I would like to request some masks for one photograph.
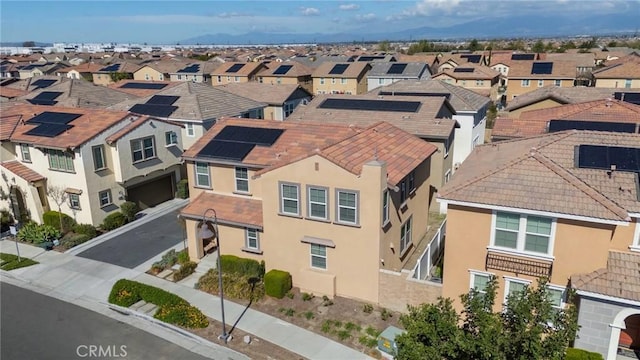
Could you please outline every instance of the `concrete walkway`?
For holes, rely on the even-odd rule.
[[[122,278],[130,279],[159,287],[183,297],[209,317],[221,321],[220,301],[218,297],[194,289],[189,282],[175,283],[143,273],[155,259],[151,259],[135,269],[131,269],[53,251],[46,251],[34,246],[19,244],[21,255],[37,260],[40,264],[7,272],[0,270],[1,280],[20,286],[29,288],[63,300],[86,307],[112,317],[123,317],[108,309],[107,301],[111,288],[116,281]],[[324,337],[269,315],[248,308],[240,318],[246,306],[225,300],[225,319],[229,329],[239,319],[237,328],[261,338],[309,359],[346,359],[371,359],[367,355]],[[243,356],[227,348],[196,337],[191,339],[175,334],[167,335],[159,330],[157,325],[145,324],[144,329],[204,356],[216,358],[242,359]],[[17,250],[13,241],[5,240],[0,242],[0,251],[15,254]],[[225,351],[229,351],[225,356],[219,356]],[[242,341],[240,338],[231,341]]]

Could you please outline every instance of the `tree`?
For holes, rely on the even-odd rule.
[[[379,43],[378,46],[379,51],[387,52],[390,51],[391,48],[390,43],[388,40],[384,40]]]
[[[475,51],[479,50],[480,47],[477,39],[473,39],[469,44],[468,49],[471,51]]]
[[[61,205],[68,199],[68,195],[64,188],[59,186],[48,185],[46,191],[48,196],[52,198],[55,204],[57,205],[60,224],[60,230],[63,231],[63,225],[62,218]]]
[[[35,47],[36,45],[34,41],[26,41],[24,42],[23,42],[22,46],[25,47]]]
[[[545,51],[545,44],[540,40],[538,40],[532,47],[532,51],[536,53],[541,53]]]

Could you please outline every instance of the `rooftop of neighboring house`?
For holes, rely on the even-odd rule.
[[[11,136],[11,142],[29,143],[38,146],[61,149],[74,149],[131,115],[125,112],[82,108],[62,107],[56,107],[18,103],[2,103],[2,116],[18,116],[22,118]]]
[[[261,70],[265,65],[260,62],[225,62],[219,66],[213,71],[211,73],[212,76],[249,76]]]
[[[463,53],[445,53],[439,60],[439,64],[441,65],[448,62],[456,66],[465,66],[473,64],[480,65],[484,62],[484,55],[481,53],[465,52]]]
[[[313,69],[301,63],[293,61],[287,61],[285,62],[278,62],[270,64],[269,63],[269,67],[264,69],[259,72],[259,76],[268,77],[281,77],[285,78],[305,76],[311,76]]]
[[[168,74],[175,73],[179,70],[187,66],[188,62],[182,59],[169,58],[171,59],[154,59],[146,60],[140,63],[141,68],[138,70],[148,67],[159,72],[163,74]]]
[[[512,61],[509,70],[509,80],[514,79],[575,79],[577,74],[575,61]]]
[[[133,73],[140,69],[141,66],[133,62],[129,61],[123,61],[119,62],[114,62],[104,65],[94,73],[102,74],[119,73]]]
[[[226,66],[219,62],[207,62],[199,61],[191,62],[183,62],[176,66],[170,68],[174,71],[169,71],[170,74],[183,75],[199,75],[216,73],[220,67]]]
[[[28,94],[28,91],[20,89],[8,87],[7,86],[3,86],[1,87],[0,88],[0,97],[11,99],[17,98],[26,94]]]
[[[497,118],[492,133],[492,138],[515,138],[542,134],[548,131],[550,121],[556,120],[578,122],[606,123],[610,125],[602,124],[603,128],[613,131],[615,127],[627,128],[626,127],[634,128],[634,125],[616,125],[618,124],[640,124],[640,106],[614,99],[602,99],[593,101],[571,104],[550,108],[528,111],[521,113],[519,118]],[[634,132],[638,133],[637,126]],[[593,127],[599,124],[592,124]],[[582,124],[572,124],[580,126]],[[561,123],[556,125],[563,126]]]
[[[367,74],[368,77],[400,78],[405,78],[409,77],[416,78],[420,78],[425,75],[429,75],[427,64],[418,62],[407,63],[403,62],[386,62],[376,61],[378,62],[373,62],[371,70]]]
[[[93,73],[98,71],[104,67],[104,65],[102,64],[95,63],[91,62],[87,62],[79,65],[73,66],[58,70],[59,73],[68,73],[72,71],[76,71],[80,73]]]
[[[449,183],[440,191],[439,198],[452,202],[469,205],[476,204],[482,207],[502,207],[554,213],[568,219],[579,219],[596,222],[623,223],[630,221],[629,213],[640,213],[638,171],[623,170],[625,166],[629,169],[636,166],[623,155],[629,152],[637,152],[640,147],[640,134],[569,130],[559,132],[477,146],[472,153],[460,167]]]
[[[337,63],[331,62],[324,62],[316,68],[312,74],[312,77],[317,78],[323,77],[328,78],[357,78],[370,69],[371,69],[371,65],[367,62],[341,62]]]
[[[168,87],[152,95],[133,100],[126,101],[113,105],[109,109],[121,111],[130,111],[136,113],[142,113],[156,117],[186,120],[197,120],[201,121],[220,118],[224,116],[236,116],[254,109],[264,108],[266,104],[230,93],[217,87],[199,83],[189,82],[180,83],[174,86]]]
[[[632,54],[608,63],[604,68],[593,71],[593,75],[596,79],[603,78],[631,78],[636,79],[640,78],[640,55]]]
[[[358,62],[368,62],[372,63],[379,62],[393,62],[397,61],[395,54],[381,53],[375,53],[371,54],[362,54],[356,57],[353,61]]]
[[[356,55],[327,54],[310,54],[305,56],[298,56],[291,58],[291,61],[299,62],[306,66],[316,69],[322,64],[326,62],[335,63],[352,62]]]
[[[35,90],[19,98],[18,100],[23,100],[36,105],[43,105],[69,107],[98,108],[104,108],[121,102],[130,99],[138,98],[137,96],[120,91],[107,87],[97,85],[82,79],[65,79],[63,81],[48,87]]]
[[[59,83],[66,80],[66,79],[53,75],[44,75],[15,81],[1,87],[8,88],[17,89],[29,92],[40,89],[46,88]]]
[[[0,141],[8,141],[19,123],[20,123],[21,115],[8,115],[2,114],[0,117]]]
[[[609,251],[606,269],[602,268],[590,273],[574,275],[571,278],[572,287],[578,290],[637,301],[640,301],[640,274],[637,270],[640,259],[640,254],[636,253],[616,251]]]
[[[146,97],[175,86],[178,86],[182,82],[160,81],[153,81],[133,80],[127,79],[125,80],[121,80],[107,86],[108,88],[115,89],[121,92],[129,94],[135,97]]]
[[[456,112],[465,111],[478,111],[490,102],[489,98],[466,88],[445,82],[441,80],[401,80],[389,85],[375,89],[370,92],[380,95],[395,95],[402,96],[406,95],[419,96],[443,96],[447,97],[449,102]]]
[[[549,53],[545,55],[545,61],[568,61],[575,62],[577,68],[591,68],[595,67],[595,63],[596,59],[593,53]]]
[[[1,166],[10,171],[17,176],[21,178],[30,183],[45,179],[47,178],[32,169],[28,167],[21,162],[16,160],[11,161],[5,161],[0,163],[0,167]]]
[[[335,94],[323,95],[317,95],[308,105],[299,105],[289,117],[287,121],[307,121],[333,123],[361,126],[366,127],[378,121],[386,121],[410,133],[420,137],[447,139],[455,128],[459,126],[455,120],[445,118],[440,114],[445,109],[452,113],[456,113],[444,96],[433,97],[409,96],[386,96],[379,97],[375,92],[364,95],[339,95]]]
[[[231,161],[239,162],[248,166],[262,168],[256,176],[302,159],[315,155],[323,157],[357,176],[361,173],[363,165],[374,160],[383,161],[387,163],[388,183],[394,186],[398,183],[410,172],[433,154],[438,148],[386,122],[377,122],[365,127],[353,126],[346,124],[329,124],[322,122],[288,122],[265,120],[260,121],[231,118],[226,118],[219,121],[201,138],[183,154],[183,158],[225,163]],[[246,133],[265,131],[277,133],[270,145],[265,144],[250,146],[245,155],[241,154],[234,160],[219,156],[210,145],[215,143],[219,134],[233,131],[240,136],[241,141],[248,142],[244,137]],[[252,128],[251,132],[241,129]]]
[[[568,87],[546,86],[529,92],[522,94],[511,100],[505,110],[508,111],[513,111],[532,104],[547,99],[551,99],[560,103],[565,104],[584,102],[601,99],[612,98],[616,89],[607,88],[585,87]]]
[[[311,98],[311,94],[296,84],[275,84],[252,82],[247,82],[245,83],[233,83],[217,86],[216,87],[236,95],[251,99],[263,103],[281,106],[293,95],[295,91],[299,89],[304,92]]]
[[[491,80],[496,78],[500,76],[500,73],[488,67],[476,65],[472,63],[466,63],[453,68],[449,68],[444,70],[437,74],[435,74],[431,77],[436,78],[445,75],[454,79],[461,80]]]
[[[411,55],[403,54],[401,53],[396,55],[398,62],[407,62],[426,63],[430,68],[434,64],[438,57],[438,55],[433,53],[418,53]]]

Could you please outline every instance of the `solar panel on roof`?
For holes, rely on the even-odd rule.
[[[31,82],[31,86],[35,86],[37,88],[33,90],[49,87],[54,84],[57,80],[43,79],[39,79],[32,83]]]
[[[139,89],[159,90],[162,89],[167,86],[167,84],[159,83],[144,83],[128,82],[119,88]]]
[[[462,68],[456,67],[458,68],[454,68],[453,71],[455,73],[473,73],[474,71],[474,69],[472,68]]]
[[[384,59],[386,57],[384,56],[360,56],[358,59],[358,61],[368,62],[369,61]]]
[[[140,114],[153,116],[160,117],[168,117],[179,107],[175,106],[160,105],[148,104],[136,104],[129,109],[129,112]]]
[[[151,105],[171,105],[180,98],[177,96],[155,95],[154,94],[146,103],[146,104]]]
[[[177,71],[179,73],[196,73],[200,71],[200,65],[198,64],[193,64]]]
[[[531,74],[552,74],[553,64],[552,62],[539,62],[537,63],[533,63],[532,65]]]
[[[615,91],[614,96],[615,99],[638,105],[640,105],[640,92],[616,92]]]
[[[107,66],[99,70],[99,71],[110,72],[116,72],[119,70],[120,64],[114,64]]]
[[[640,148],[593,145],[578,145],[578,168],[585,168],[610,170],[614,164],[616,170],[636,172],[640,172]]]
[[[254,144],[230,141],[226,141],[213,139],[206,145],[202,149],[198,154],[199,157],[203,157],[217,159],[236,161],[242,161],[256,145]]]
[[[73,126],[65,124],[47,123],[40,123],[38,126],[30,130],[25,133],[27,135],[49,137],[54,137],[73,127]]]
[[[10,78],[5,80],[0,83],[0,86],[6,86],[16,82],[20,80],[16,78]]]
[[[512,54],[511,59],[512,60],[534,60],[535,58],[535,54]]]
[[[407,64],[405,63],[396,63],[391,65],[387,72],[387,74],[402,74],[407,66]]]
[[[54,112],[46,111],[39,114],[26,122],[29,123],[37,123],[44,124],[42,123],[57,124],[67,124],[72,121],[81,116],[81,114]]]
[[[63,93],[61,92],[42,92],[35,97],[31,99],[26,100],[35,105],[46,105],[50,106],[54,105],[58,102],[57,101],[53,101]]]
[[[330,98],[323,101],[318,107],[328,109],[351,110],[379,111],[400,112],[417,112],[420,107],[421,103],[417,101],[401,101],[379,100],[357,99],[342,99]]]
[[[449,99],[451,94],[449,93],[440,93],[418,92],[414,92],[392,91],[381,91],[377,94],[384,96],[386,95],[389,96],[410,96],[433,97],[444,97],[448,99]]]
[[[225,72],[230,73],[235,73],[237,72],[245,66],[245,64],[234,64]]]
[[[230,125],[221,130],[215,137],[214,139],[219,140],[249,143],[264,146],[271,146],[282,134],[285,131],[281,129],[261,128],[234,126]]]
[[[464,54],[460,56],[462,57],[461,58],[466,59],[469,61],[467,62],[476,63],[480,63],[481,57],[481,55],[475,54]]]
[[[608,147],[609,159],[612,165],[616,165],[616,169],[619,170],[635,172],[640,172],[640,148],[620,147]]]
[[[275,75],[283,75],[287,73],[293,66],[294,65],[281,65],[272,73]]]
[[[333,66],[333,67],[329,72],[329,74],[343,74],[348,67],[350,65],[346,64],[337,64]]]
[[[567,120],[550,120],[548,133],[568,130],[580,130],[603,131],[626,133],[636,133],[636,123],[607,122],[591,121]]]

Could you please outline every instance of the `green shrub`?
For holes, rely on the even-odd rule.
[[[373,348],[377,346],[377,338],[373,338],[369,336],[365,335],[361,335],[358,340],[360,344],[370,348]]]
[[[315,318],[315,314],[311,311],[308,311],[303,314],[304,316],[307,320],[311,320],[311,319]]]
[[[104,230],[108,231],[113,230],[120,227],[126,223],[126,220],[124,215],[119,211],[110,214],[106,216],[101,227]]]
[[[177,262],[180,264],[184,264],[190,261],[190,258],[187,250],[186,249],[177,253]]]
[[[290,291],[292,287],[292,279],[290,273],[284,271],[273,269],[264,275],[264,283],[265,291],[266,295],[280,299],[282,299],[288,291]]]
[[[8,230],[9,226],[12,226],[15,222],[13,216],[9,210],[5,209],[1,209],[0,212],[0,227],[1,231],[5,231]]]
[[[223,273],[233,273],[250,277],[257,277],[261,279],[263,278],[265,271],[264,266],[264,262],[259,262],[252,259],[242,258],[232,255],[221,255],[221,266]]]
[[[136,217],[136,215],[140,210],[137,204],[128,200],[120,205],[120,210],[122,213],[125,219],[126,223],[132,222]]]
[[[567,348],[564,360],[603,360],[602,354],[587,351],[582,349],[574,348]]]
[[[153,269],[157,271],[161,271],[169,268],[176,264],[178,261],[178,254],[174,251],[176,250],[171,249],[165,253],[159,261],[153,263],[152,268]]]
[[[384,321],[386,321],[393,316],[393,314],[385,308],[382,308],[381,313],[381,319]]]
[[[340,340],[343,341],[351,337],[351,335],[349,331],[345,330],[341,330],[337,332],[337,335]]]
[[[186,179],[181,179],[177,184],[177,197],[184,199],[188,198],[189,196],[189,189],[188,180]]]
[[[61,241],[61,244],[64,249],[69,249],[86,242],[91,239],[88,235],[84,234],[74,234],[65,238]]]
[[[347,322],[344,326],[345,329],[349,331],[351,331],[355,330],[359,332],[360,330],[361,332],[361,327],[358,325],[351,322]]]
[[[286,296],[290,299],[294,299],[295,295],[293,292],[290,291],[286,293]]]
[[[197,266],[197,263],[190,261],[187,262],[182,264],[179,269],[175,272],[173,274],[173,278],[176,282],[181,280],[194,273]]]
[[[284,314],[291,317],[292,316],[294,316],[295,312],[296,311],[292,308],[287,308],[284,312]]]
[[[363,307],[363,312],[367,314],[368,314],[372,313],[374,308],[373,307],[371,304],[364,304]]]
[[[79,234],[87,235],[90,239],[95,238],[97,235],[97,230],[93,225],[89,224],[75,224],[72,229],[74,233]]]
[[[253,285],[250,280],[255,278],[249,276],[223,272],[222,274],[224,294],[226,297],[245,300],[258,300],[264,297],[265,291],[263,282],[258,282]],[[211,269],[199,279],[195,286],[197,288],[208,293],[216,295],[219,294],[218,272],[214,269]]]
[[[330,306],[334,304],[333,301],[328,297],[329,296],[323,295],[323,300],[322,305],[325,306]]]
[[[24,224],[18,232],[17,236],[20,241],[28,242],[36,244],[40,244],[46,241],[52,241],[56,239],[60,238],[60,232],[55,228],[51,226],[47,225],[40,225],[34,222],[29,222]]]
[[[48,225],[56,229],[62,233],[66,233],[72,230],[73,227],[76,223],[73,218],[66,214],[51,210],[53,211],[44,212],[43,217],[43,224]],[[62,229],[60,225],[62,221]]]
[[[315,296],[312,294],[304,292],[303,294],[302,292],[302,300],[306,302],[312,300]]]
[[[381,331],[380,331],[376,329],[371,326],[369,326],[365,329],[365,333],[370,336],[376,338],[380,335]]]
[[[331,320],[327,320],[322,324],[321,329],[321,331],[324,333],[329,333],[331,330],[333,322]]]
[[[207,317],[197,308],[187,304],[180,304],[178,305],[161,307],[154,316],[155,318],[165,322],[189,328],[206,328],[209,324]]]

